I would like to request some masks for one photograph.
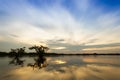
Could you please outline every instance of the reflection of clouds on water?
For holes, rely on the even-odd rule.
[[[66,64],[66,61],[62,60],[54,60],[56,61],[52,61],[52,63],[57,64]]]
[[[0,58],[0,63],[1,68],[0,75],[0,80],[120,80],[120,75],[119,77],[120,71],[120,62],[117,62],[120,60],[120,56],[61,56],[57,57],[46,57],[46,60],[48,64],[46,67],[38,68],[34,68],[28,67],[27,66],[28,63],[35,63],[35,60],[39,58],[35,57],[24,57],[20,59],[23,60],[25,59],[24,65],[23,67],[10,65],[7,64],[10,59],[8,58],[4,58],[2,61]],[[4,62],[5,64],[2,63]]]
[[[115,56],[109,57],[111,56],[107,57],[103,56],[105,57],[100,56],[102,57],[95,57],[97,58],[89,57],[84,57],[83,60],[84,62],[88,63],[101,64],[99,63],[104,64],[118,65],[120,66],[120,61],[119,63],[120,58]]]
[[[104,80],[120,80],[120,75],[119,77],[120,72],[120,68],[119,67],[107,66],[103,66],[91,65],[86,66],[88,67],[90,71],[89,72],[97,77],[98,77]]]
[[[85,65],[87,66],[83,66],[79,67],[77,66],[63,67],[59,68],[59,71],[58,69],[54,69],[53,67],[53,69],[48,71],[46,68],[45,68],[38,70],[37,69],[33,70],[31,68],[27,67],[25,67],[17,69],[12,70],[9,74],[9,75],[13,75],[8,77],[9,79],[10,80],[118,80],[120,79],[119,75],[120,73],[120,69],[119,67],[107,66],[90,65]],[[4,80],[8,80],[6,79],[4,78]]]

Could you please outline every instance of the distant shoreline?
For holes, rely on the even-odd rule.
[[[71,56],[77,55],[81,56],[79,55],[83,56],[87,56],[94,55],[92,56],[103,55],[120,55],[120,53],[76,53],[74,54],[70,53],[72,54],[59,53],[46,53],[43,55],[48,56],[68,56],[66,55]],[[0,52],[0,57],[8,56],[12,56],[11,57],[15,55],[16,54],[12,54],[5,52]],[[19,55],[24,56],[37,56],[37,54],[35,53],[22,53]]]

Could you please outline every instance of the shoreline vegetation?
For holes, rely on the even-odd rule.
[[[76,55],[81,56],[87,56],[94,55],[92,56],[103,55],[112,55],[110,56],[115,55],[120,55],[120,53],[76,53],[72,54],[72,53],[69,54],[65,53],[67,54],[63,53],[44,53],[44,56],[72,56]],[[6,56],[11,57],[15,55],[16,55],[16,53],[12,53],[12,54],[8,52],[0,52],[0,57],[2,57]],[[25,53],[20,54],[22,53],[19,54],[22,56],[37,56],[39,55],[35,53],[37,52],[28,52],[30,53],[25,52]]]
[[[76,55],[81,56],[87,56],[94,55],[92,56],[103,55],[120,55],[120,53],[50,53],[46,52],[50,49],[47,47],[41,45],[39,46],[34,45],[36,46],[33,46],[27,49],[33,50],[34,48],[35,52],[27,52],[25,51],[26,47],[19,48],[15,49],[11,49],[10,52],[0,52],[0,57],[8,56],[9,57],[18,56],[16,57],[20,56],[18,57],[22,56],[20,57],[27,56],[37,56],[41,57],[46,56],[72,56]]]

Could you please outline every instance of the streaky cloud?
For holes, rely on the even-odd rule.
[[[120,37],[119,39],[120,33],[120,22],[119,24],[120,18],[120,11],[118,10],[119,6],[114,10],[112,10],[105,12],[103,7],[101,7],[102,3],[104,5],[101,0],[101,4],[96,6],[97,2],[93,2],[93,0],[42,0],[16,0],[18,1],[13,0],[7,1],[9,0],[0,0],[0,41],[3,45],[2,41],[11,42],[10,46],[11,45],[13,41],[17,46],[17,43],[21,43],[27,45],[38,45],[42,44],[46,45],[50,47],[57,47],[55,48],[63,47],[67,47],[63,50],[68,50],[66,51],[71,52],[71,50],[80,52],[82,49],[87,48],[91,48],[91,46],[99,47],[99,46],[103,45],[103,47],[107,47],[104,45],[109,44],[109,46],[113,46],[110,44],[119,43],[120,43]],[[107,3],[109,7],[105,7],[105,8],[109,8],[111,3]],[[60,50],[63,52],[65,51]],[[9,41],[6,40],[11,40]],[[4,47],[5,48],[8,46]]]

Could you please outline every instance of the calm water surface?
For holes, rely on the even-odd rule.
[[[32,66],[35,62],[35,57],[24,57],[20,58],[22,64],[20,64],[12,63],[13,58],[5,57],[0,57],[0,80],[120,80],[120,56],[61,56],[57,57],[46,57],[47,61],[46,62],[46,66],[41,67],[35,66],[34,67]]]

